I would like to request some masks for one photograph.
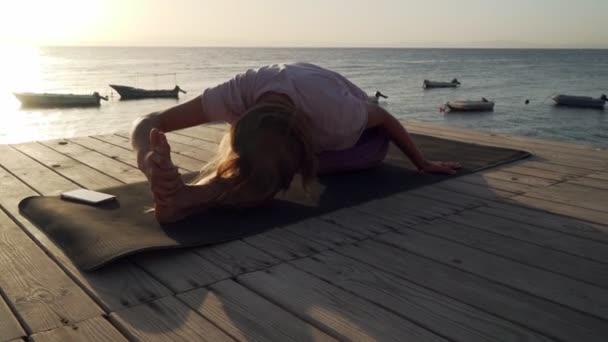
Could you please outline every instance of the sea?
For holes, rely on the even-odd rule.
[[[239,72],[269,64],[303,61],[313,63],[340,72],[370,94],[380,90],[389,97],[382,105],[398,118],[430,122],[440,125],[604,146],[608,146],[608,111],[556,107],[550,97],[556,93],[597,97],[608,92],[608,50],[558,50],[478,49],[300,48],[199,48],[54,47],[32,48],[0,48],[0,144],[104,134],[127,130],[138,116],[170,107],[199,95],[207,88],[224,82]],[[50,109],[23,109],[12,92],[47,92],[89,94],[96,91],[110,99],[97,108]],[[118,84],[154,89],[172,88],[177,84],[189,93],[176,100],[154,100],[122,101],[108,84]],[[484,97],[497,103],[493,113],[445,113],[439,109],[449,100],[478,100]],[[423,80],[448,81],[456,77],[462,84],[458,89],[422,89]]]

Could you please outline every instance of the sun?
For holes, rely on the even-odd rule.
[[[86,41],[87,35],[94,32],[99,21],[105,10],[104,0],[20,0],[3,2],[0,18],[0,44],[22,45],[69,45]]]

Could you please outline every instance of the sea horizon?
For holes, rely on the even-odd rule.
[[[6,125],[0,128],[0,144],[110,133],[127,130],[137,116],[163,109],[199,95],[207,88],[223,82],[245,70],[269,64],[303,61],[314,63],[342,73],[370,94],[380,89],[390,98],[382,104],[397,117],[485,131],[608,146],[608,119],[604,111],[570,109],[553,106],[550,97],[557,93],[597,97],[608,92],[605,81],[608,77],[608,52],[604,49],[477,48],[395,47],[274,47],[257,48],[245,46],[233,47],[178,47],[156,46],[136,47],[114,46],[52,46],[22,50],[23,55],[14,57],[3,65],[6,77],[0,81],[0,108]],[[98,108],[41,110],[21,108],[12,93],[30,91],[90,94],[96,91],[111,98]],[[121,84],[154,89],[171,89],[177,84],[189,92],[178,101],[166,100],[121,101],[108,84]],[[447,101],[485,97],[496,102],[495,112],[478,114],[445,114],[439,110]],[[463,84],[457,89],[422,90],[422,80],[427,79],[448,81],[457,77]],[[530,100],[530,105],[524,105],[525,100]]]

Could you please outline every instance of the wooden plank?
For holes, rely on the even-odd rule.
[[[548,163],[537,160],[528,158],[517,163],[517,165],[525,166],[525,167],[551,171],[559,173],[564,175],[575,176],[583,176],[587,175],[592,171],[582,168],[570,166],[558,165]]]
[[[450,134],[456,136],[470,137],[479,141],[499,141],[505,146],[511,146],[524,149],[529,148],[540,149],[557,153],[565,153],[571,155],[578,155],[593,158],[598,158],[608,160],[605,156],[605,148],[589,145],[581,145],[565,142],[561,142],[545,139],[537,139],[519,136],[484,132],[470,129],[462,129],[433,124],[429,124],[420,122],[409,122],[405,124],[408,129],[419,130],[428,130],[436,132],[439,134]]]
[[[167,136],[170,143],[178,143],[194,147],[211,152],[215,153],[218,151],[219,143],[217,142],[211,142],[179,134],[181,131],[177,131],[173,133],[167,133]]]
[[[434,184],[438,187],[460,193],[483,199],[492,200],[499,200],[503,199],[510,198],[517,195],[517,193],[510,192],[502,190],[490,188],[487,184],[483,185],[472,184],[461,181],[460,182],[457,178]]]
[[[25,143],[27,144],[14,145],[15,148],[66,178],[79,186],[91,189],[100,189],[113,186],[117,184],[116,180],[92,168],[41,144],[37,143]],[[65,180],[61,183],[55,184],[51,191],[44,191],[43,186],[49,186],[46,182],[40,182],[41,178],[53,177],[52,172],[46,171],[44,177],[29,179],[27,184],[36,184],[41,193],[49,195],[62,189],[67,191],[70,187]],[[34,165],[29,166],[33,169]]]
[[[558,172],[529,167],[522,165],[516,164],[514,165],[510,165],[504,166],[500,168],[501,171],[510,172],[520,176],[517,177],[520,179],[536,180],[536,184],[529,184],[536,186],[543,186],[550,185],[556,182],[566,181],[575,178],[576,176],[565,174]],[[530,176],[527,178],[523,177],[525,176]],[[545,181],[543,184],[543,180]]]
[[[356,229],[366,236],[371,236],[393,230],[393,227],[389,226],[382,220],[374,216],[362,214],[360,211],[350,208],[346,208],[323,215],[319,219],[326,221],[335,225],[339,225],[351,229]]]
[[[468,225],[440,219],[428,224],[419,225],[411,228],[418,231],[465,245],[483,251],[497,255],[528,265],[536,267],[597,286],[608,288],[608,268],[606,264],[585,259],[509,237],[499,234],[495,234],[493,229],[487,229],[491,232],[480,229],[472,228],[473,224]],[[486,227],[487,223],[483,222],[479,225]]]
[[[604,180],[608,181],[608,173],[599,172],[597,173],[589,174],[588,177],[591,178],[597,179]]]
[[[608,245],[603,243],[570,235],[564,234],[558,231],[546,229],[536,226],[503,218],[488,214],[476,210],[463,212],[457,215],[446,217],[445,220],[473,227],[516,239],[573,255],[604,263],[608,263]],[[608,266],[605,271],[608,272]]]
[[[314,254],[329,248],[324,245],[309,239],[301,237],[282,228],[276,228],[269,231],[249,237],[243,239],[244,242],[257,248],[281,260],[290,260]]]
[[[608,180],[599,179],[590,177],[582,177],[570,181],[567,183],[581,185],[588,187],[605,190],[608,190]],[[594,190],[589,190],[592,191]]]
[[[377,239],[383,242],[475,274],[529,293],[599,317],[608,320],[608,290],[597,287],[552,273],[512,261],[498,256],[425,234],[404,227],[397,233],[390,233],[379,235]]]
[[[567,204],[550,201],[540,198],[536,198],[522,195],[510,198],[508,203],[514,204],[539,210],[543,210],[551,213],[568,216],[593,223],[604,224],[608,223],[608,213]]]
[[[185,131],[175,131],[177,132],[167,134],[167,137],[173,152],[191,157],[203,161],[208,161],[214,156],[217,151],[219,140],[216,142],[198,139],[181,134]],[[121,134],[116,134],[115,141],[120,142],[122,139],[122,146],[125,147],[125,142],[126,140],[130,146],[129,137]]]
[[[174,292],[179,293],[210,284],[230,277],[230,274],[214,264],[204,259],[198,255],[188,250],[173,251],[159,251],[136,255],[133,260],[150,274],[160,281]]]
[[[66,271],[70,273],[89,294],[95,297],[106,310],[113,310],[170,294],[170,291],[136,266],[127,261],[117,262],[93,273],[84,273],[77,269],[67,257],[46,235],[36,228],[28,221],[20,216],[17,205],[21,198],[36,195],[22,183],[12,177],[9,181],[13,186],[12,198],[4,198],[5,208],[15,216],[20,222],[56,259]],[[118,181],[42,145],[34,143],[18,146],[26,152],[40,159],[41,162],[48,166],[54,163],[61,163],[69,166],[52,169],[71,177],[77,178],[80,186],[90,189],[94,189],[122,185]],[[41,195],[51,195],[63,190],[78,187],[69,180],[63,177],[63,182],[55,184],[59,189],[45,188],[46,179],[54,172],[49,168],[41,177],[29,179],[32,187],[46,189]],[[35,161],[31,160],[25,166],[32,168],[37,167]],[[1,161],[4,155],[0,155]]]
[[[121,162],[108,157],[100,153],[76,144],[61,140],[60,141],[54,140],[52,141],[41,142],[46,146],[66,155],[103,173],[109,176],[127,183],[132,183],[145,181],[146,177],[139,170]]]
[[[608,190],[597,189],[570,183],[569,182],[556,184],[550,187],[542,188],[538,188],[525,194],[526,197],[531,197],[571,205],[575,207],[585,208],[602,212],[608,213]]]
[[[271,269],[246,274],[238,277],[238,281],[258,293],[307,321],[313,324],[325,332],[341,340],[374,341],[401,341],[405,340],[426,341],[439,341],[444,339],[423,328],[388,311],[340,289],[284,263]]]
[[[277,264],[282,261],[267,253],[247,244],[240,240],[236,240],[226,243],[212,246],[196,248],[193,251],[222,268],[234,276],[244,273],[267,268]]]
[[[399,314],[412,321],[451,340],[462,341],[488,341],[505,340],[546,341],[551,340],[530,330],[521,327],[451,298],[364,264],[331,251],[327,251],[313,257],[301,259],[291,262],[292,265],[323,279],[337,286]],[[390,264],[390,259],[385,261]]]
[[[112,313],[109,318],[115,325],[119,326],[121,330],[130,340],[149,341],[233,341],[233,339],[215,326],[174,297],[168,297]]]
[[[510,193],[523,194],[534,189],[534,186],[522,183],[517,180],[507,180],[490,177],[483,173],[474,173],[457,178],[461,182],[468,183],[496,190],[503,191]]]
[[[33,240],[2,211],[0,211],[0,233],[3,246],[0,258],[2,273],[0,280],[0,287],[4,294],[23,321],[29,333],[52,329],[63,325],[65,321],[78,321],[100,315],[102,311],[44,252]],[[0,184],[2,184],[0,200],[0,204],[5,210],[12,207],[12,213],[18,212],[17,204],[23,196],[19,196],[22,189],[29,195],[37,195],[32,190],[17,182],[13,176],[8,174],[4,169],[0,168]]]
[[[232,280],[227,280],[210,286],[211,290],[199,289],[182,294],[178,296],[181,300],[239,341],[334,341],[334,339],[313,326],[250,291]]]
[[[321,220],[315,218],[311,218],[285,226],[284,229],[299,236],[313,241],[317,243],[331,248],[340,245],[353,242],[368,237],[358,232],[356,229],[349,230],[348,228],[337,225]]]
[[[182,152],[181,145],[170,142],[172,149],[171,158],[175,165],[186,171],[192,172],[199,171],[204,165],[209,155],[209,152],[202,151],[195,154],[189,151],[189,156]],[[115,134],[115,135],[94,136],[93,138],[103,143],[115,146],[131,152],[130,153],[130,160],[127,164],[137,167],[136,155],[134,153],[129,139]],[[86,146],[91,148],[93,146]]]
[[[571,235],[605,243],[608,243],[608,227],[594,224],[564,216],[552,214],[548,212],[511,204],[494,202],[495,203],[488,203],[487,207],[481,207],[476,210],[490,215],[502,217],[516,222],[528,224],[535,226],[557,231]]]
[[[503,168],[483,173],[485,177],[508,181],[529,185],[533,187],[539,187],[548,186],[556,183],[556,180],[548,179],[522,173],[517,173],[517,171],[522,169],[523,167],[516,169],[513,167],[509,168]],[[533,168],[526,168],[527,170],[531,170]],[[542,171],[545,172],[550,172],[548,171]]]
[[[0,297],[0,341],[4,342],[18,338],[26,335],[26,334],[18,320],[13,313],[7,304],[4,298]],[[0,224],[0,235],[5,228]],[[0,256],[0,263],[4,259]],[[4,267],[1,268],[4,270]]]
[[[558,340],[569,341],[604,341],[608,330],[605,321],[542,299],[444,264],[373,240],[362,242],[337,248],[336,252],[383,270],[391,274],[450,297],[498,317],[532,329]]]
[[[204,125],[198,125],[200,126],[191,127],[177,132],[178,134],[195,138],[208,141],[214,143],[218,143],[222,140],[226,133],[224,132],[209,128]]]
[[[407,192],[368,202],[353,208],[359,211],[375,216],[383,218],[388,217],[394,222],[404,225],[411,225],[445,216],[451,215],[463,209],[457,205],[440,202],[426,198],[413,195]]]
[[[18,151],[6,145],[0,145],[0,164],[7,170],[27,183],[37,183],[35,190],[46,193],[57,194],[62,191],[71,190],[78,188],[77,186],[69,182],[58,174],[50,170]],[[36,181],[42,178],[46,179],[45,182]]]
[[[93,342],[116,341],[127,341],[127,339],[112,326],[107,320],[102,317],[96,317],[88,320],[75,323],[49,331],[38,333],[30,336],[29,340],[33,342],[54,342],[77,341],[89,341]]]
[[[608,166],[608,162],[604,160],[599,160],[595,157],[579,156],[578,151],[570,153],[564,153],[564,151],[557,151],[538,145],[534,145],[518,143],[513,143],[507,139],[493,138],[483,138],[475,137],[469,134],[457,134],[453,132],[447,132],[434,128],[411,127],[407,127],[411,132],[416,133],[430,135],[437,137],[471,143],[474,143],[506,148],[505,147],[522,149],[530,152],[547,160],[543,160],[548,163],[569,166],[584,168],[590,170],[599,171],[603,170]]]

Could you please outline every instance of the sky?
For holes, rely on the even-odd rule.
[[[80,46],[229,46],[278,47],[282,46],[305,47],[449,47],[608,48],[608,0],[328,0],[41,0],[3,1],[0,5],[0,45]]]

